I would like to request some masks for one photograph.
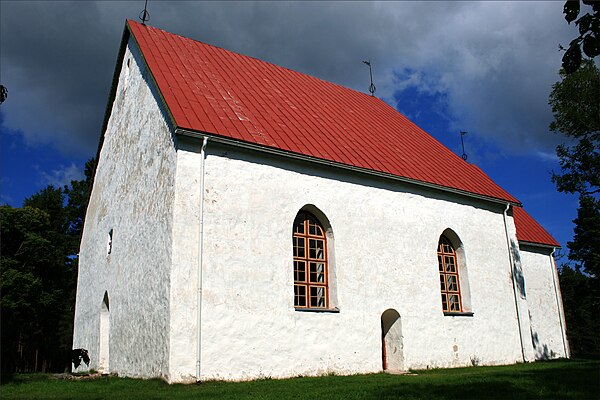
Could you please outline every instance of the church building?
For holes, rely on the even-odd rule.
[[[89,349],[91,362],[88,368],[121,376],[165,379],[168,383],[364,373],[464,366],[507,364],[570,356],[553,252],[559,245],[522,207],[521,202],[492,181],[480,168],[463,160],[381,99],[282,67],[127,20],[118,57],[100,140],[98,160],[81,243],[73,347]]]

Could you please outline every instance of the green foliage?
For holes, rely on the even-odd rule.
[[[72,181],[70,187],[65,185],[64,192],[68,199],[67,205],[65,209],[69,223],[68,232],[77,239],[76,243],[79,245],[83,228],[84,221],[91,189],[91,185],[96,165],[95,159],[91,159],[86,162],[84,171],[85,175],[85,179],[80,181]]]
[[[69,365],[68,353],[71,348],[77,271],[77,255],[94,165],[91,161],[86,164],[86,180],[72,181],[70,186],[63,189],[48,186],[25,200],[23,208],[13,208],[6,205],[0,206],[1,252],[1,275],[0,312],[2,316],[1,332],[2,338],[2,372],[47,370],[62,371]]]
[[[576,72],[569,74],[561,70],[562,80],[554,85],[549,100],[554,116],[554,120],[549,127],[552,131],[563,134],[572,141],[570,146],[558,145],[557,150],[561,168],[560,174],[553,173],[552,179],[559,191],[579,195],[578,217],[573,221],[575,224],[573,241],[566,243],[569,250],[568,258],[574,263],[575,271],[565,264],[561,269],[560,278],[565,315],[572,354],[576,355],[589,354],[600,356],[600,342],[596,337],[600,329],[600,290],[599,286],[600,260],[600,200],[598,196],[600,189],[600,72],[593,61],[586,60]]]
[[[579,32],[579,36],[573,40],[571,42],[563,57],[563,68],[567,74],[575,73],[580,67],[582,60],[582,50],[585,55],[591,58],[600,55],[600,2],[596,0],[581,0],[581,3],[592,7],[592,13],[586,13],[578,19],[581,9],[580,0],[570,0],[565,2],[563,12],[565,15],[565,19],[569,24],[574,21],[578,28]]]
[[[1,267],[2,271],[0,310],[2,317],[2,359],[3,371],[13,362],[17,368],[26,367],[17,363],[10,349],[17,349],[22,356],[22,343],[30,343],[33,348],[40,349],[44,347],[44,341],[49,337],[42,334],[46,331],[45,323],[60,317],[60,294],[55,291],[62,284],[61,275],[64,265],[60,252],[55,249],[52,239],[56,239],[51,230],[50,217],[47,212],[31,207],[16,209],[6,206],[0,206],[0,214],[2,241],[1,247],[2,255]]]
[[[12,381],[7,379],[1,388],[3,399],[31,398],[42,399],[220,399],[273,399],[278,400],[295,399],[362,399],[424,399],[428,400],[447,399],[595,399],[600,395],[600,383],[598,379],[600,361],[552,361],[508,366],[462,368],[419,371],[414,375],[371,374],[367,375],[307,377],[281,380],[268,379],[246,382],[204,382],[199,385],[170,385],[158,380],[138,380],[113,377],[75,380],[53,379],[47,375],[35,374],[14,376]]]
[[[573,74],[567,74],[561,69],[561,81],[554,84],[549,99],[555,119],[550,125],[550,129],[555,132],[560,132],[570,137],[579,138],[594,136],[597,142],[600,128],[600,106],[598,101],[600,94],[600,72],[593,61],[586,60],[579,71]]]
[[[573,146],[561,145],[557,147],[557,154],[560,160],[562,174],[553,174],[553,180],[556,184],[559,191],[584,195],[592,195],[599,192],[600,186],[600,155],[599,151],[600,137],[600,71],[592,61],[586,61],[580,70],[570,76],[562,72],[562,80],[554,84],[549,100],[555,120],[550,124],[550,129],[554,132],[559,132],[576,142]]]
[[[569,257],[573,260],[577,260],[580,264],[583,270],[592,277],[597,285],[600,274],[600,201],[590,196],[581,196],[580,200],[577,218],[574,221],[575,225],[574,232],[574,240],[568,243],[568,247],[570,251]]]
[[[600,180],[600,155],[595,145],[589,139],[582,139],[577,145],[570,147],[560,144],[556,149],[562,171],[562,175],[553,174],[552,179],[559,191],[569,193],[578,193],[581,195],[590,195],[598,193],[598,189]]]
[[[594,278],[598,277],[598,259],[600,255],[598,238],[600,217],[600,202],[598,198],[600,187],[600,73],[593,61],[585,61],[578,71],[570,75],[561,72],[562,80],[554,85],[549,100],[555,118],[549,127],[552,131],[562,133],[575,142],[573,146],[559,145],[557,151],[561,167],[561,174],[553,174],[552,178],[560,192],[579,194],[580,203],[573,242],[568,242],[569,259],[575,262]]]
[[[559,273],[560,284],[565,312],[565,315],[570,348],[573,355],[580,356],[592,357],[596,359],[600,357],[600,338],[597,336],[600,331],[600,320],[597,315],[600,309],[600,303],[597,295],[598,289],[595,285],[593,280],[584,274],[578,269],[574,269],[564,266]]]

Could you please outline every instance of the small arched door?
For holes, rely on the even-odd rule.
[[[98,371],[105,374],[109,373],[109,335],[110,329],[109,306],[109,299],[108,294],[109,293],[105,292],[101,307],[100,316],[100,325],[99,348],[99,360]]]
[[[402,338],[402,331],[400,314],[395,309],[388,309],[382,314],[381,319],[382,341],[382,362],[384,371],[397,372],[404,370],[403,345]]]

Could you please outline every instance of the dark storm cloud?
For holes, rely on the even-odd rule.
[[[100,128],[117,52],[124,18],[105,18],[100,12],[98,4],[91,2],[68,3],[64,2],[2,2],[1,51],[2,82],[9,90],[9,97],[2,107],[5,114],[5,124],[14,129],[20,129],[29,144],[43,144],[52,143],[65,152],[92,155],[97,144]]]
[[[448,118],[455,129],[466,129],[511,151],[519,151],[526,147],[546,154],[555,145],[557,138],[546,132],[551,116],[546,102],[551,84],[556,81],[560,58],[556,50],[558,43],[568,43],[571,32],[561,18],[561,3],[526,3],[402,2],[398,3],[346,2],[150,2],[151,24],[162,29],[265,60],[362,91],[368,87],[368,71],[361,61],[370,57],[373,64],[379,96],[391,103],[395,93],[410,86],[424,92],[442,93],[447,101]],[[9,100],[2,105],[6,127],[20,130],[29,143],[41,144],[52,143],[65,153],[88,157],[95,152],[125,18],[137,19],[144,1],[126,2],[22,2],[2,1],[1,6],[1,82],[10,89]]]

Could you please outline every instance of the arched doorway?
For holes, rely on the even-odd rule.
[[[108,294],[109,293],[105,292],[101,306],[100,317],[99,358],[98,371],[104,374],[109,374],[109,335],[110,329],[109,306],[109,299]]]
[[[381,315],[382,343],[382,362],[384,371],[397,372],[404,370],[403,345],[402,338],[402,331],[400,314],[395,309],[388,309]]]

